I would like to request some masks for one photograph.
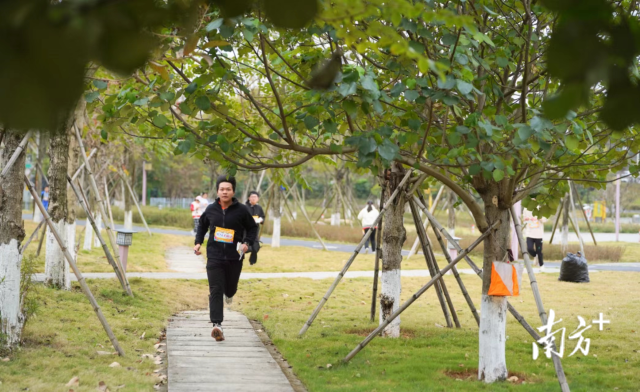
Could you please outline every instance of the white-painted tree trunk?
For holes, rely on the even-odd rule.
[[[21,333],[24,322],[24,317],[22,310],[20,288],[22,255],[19,250],[19,242],[13,238],[8,244],[0,244],[0,314],[2,330],[1,331],[5,336],[7,346],[13,346],[19,343]]]
[[[341,222],[341,220],[340,213],[333,213],[331,216],[331,225],[334,226],[340,226]]]
[[[379,319],[381,323],[391,314],[399,308],[401,291],[401,269],[395,269],[393,270],[382,270],[381,275],[381,289],[380,306]],[[400,317],[396,317],[382,332],[382,336],[387,337],[398,338],[400,335]]]
[[[499,297],[482,294],[480,321],[479,338],[479,358],[478,379],[488,383],[505,380],[508,376],[505,355],[506,333],[507,303],[507,297]]]
[[[133,230],[133,225],[132,218],[133,214],[132,210],[130,210],[124,212],[124,228],[128,230]]]
[[[43,220],[43,216],[40,210],[36,207],[35,211],[33,215],[33,222],[38,223],[39,223]]]
[[[76,244],[76,224],[75,222],[71,224],[67,223],[66,225],[67,233],[67,247],[69,251],[74,257],[77,262],[76,251],[75,252]],[[69,288],[70,286],[70,275],[71,271],[70,266],[69,267],[65,257],[65,264],[69,277]]]
[[[51,286],[64,289],[70,289],[70,271],[63,252],[51,231],[47,231],[46,244],[45,267],[45,283]],[[68,234],[67,224],[64,219],[54,224],[60,236],[62,241],[69,245],[67,240]],[[69,249],[73,254],[73,248]]]
[[[96,224],[98,228],[100,231],[103,230],[103,226],[102,217],[100,213],[97,212],[95,213],[96,217]],[[97,235],[95,237],[94,235],[93,247],[101,247],[101,245]],[[91,226],[90,225],[87,229],[91,228]]]
[[[92,227],[88,218],[86,219],[84,235],[83,250],[85,250],[89,251],[92,249],[93,235],[93,231]]]
[[[281,240],[280,242],[281,236],[281,217],[273,217],[273,230],[271,243],[271,247],[274,248],[279,248],[280,246]]]

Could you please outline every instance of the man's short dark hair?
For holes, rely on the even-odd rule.
[[[259,197],[260,197],[260,194],[256,191],[252,191],[249,193],[249,197],[253,195],[255,195]]]
[[[236,186],[236,181],[235,177],[226,175],[222,175],[218,177],[216,184],[216,189],[219,189],[220,184],[224,182],[230,183],[232,186],[233,191],[235,192]]]

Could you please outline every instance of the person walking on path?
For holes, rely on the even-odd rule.
[[[49,186],[45,186],[43,191],[41,193],[41,200],[43,205],[46,211],[47,210],[48,212],[48,208],[50,199]]]
[[[205,192],[204,192],[199,196],[195,198],[199,201],[200,207],[200,215],[202,215],[206,209],[209,204],[210,204],[208,200],[208,194]]]
[[[363,235],[365,235],[369,230],[373,231],[364,245],[365,249],[365,252],[368,252],[368,246],[371,246],[372,253],[375,252],[376,246],[376,234],[377,226],[372,226],[378,217],[379,213],[377,209],[373,205],[373,201],[368,201],[367,206],[360,211],[358,218],[361,222],[363,227]]]
[[[264,224],[265,214],[261,206],[258,204],[260,196],[257,191],[250,191],[249,198],[246,203],[256,224]],[[260,239],[256,238],[253,246],[250,250],[250,256],[249,260],[251,266],[257,263],[257,255],[260,248]]]
[[[200,208],[200,203],[197,197],[196,197],[190,206],[191,208],[192,217],[194,224],[194,229],[193,231],[195,235],[197,232],[198,227],[199,223],[199,219],[201,215]]]
[[[207,247],[207,263],[206,267],[209,286],[209,297],[210,319],[213,324],[211,335],[216,341],[224,341],[224,336],[221,325],[223,321],[223,296],[227,304],[231,304],[233,297],[237,291],[239,278],[242,270],[244,255],[257,239],[258,227],[247,206],[241,203],[234,197],[235,193],[236,181],[234,177],[222,175],[217,180],[218,198],[208,206],[200,218],[194,249],[195,255],[201,255],[200,251],[206,232],[210,231]]]
[[[542,250],[543,252],[544,221],[546,223],[546,218],[542,218],[540,219],[527,209],[524,209],[523,213],[524,229],[524,236],[526,237],[527,247],[527,252],[533,257],[537,256],[539,265],[542,271],[544,263]]]

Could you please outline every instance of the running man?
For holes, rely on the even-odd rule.
[[[207,246],[207,274],[210,293],[209,297],[210,319],[213,324],[211,335],[216,341],[224,341],[224,335],[221,325],[223,321],[223,295],[227,304],[231,304],[233,297],[237,291],[239,279],[243,264],[244,255],[257,238],[258,226],[246,205],[242,204],[234,197],[235,193],[236,181],[234,177],[222,175],[217,180],[218,198],[206,208],[205,212],[201,215],[195,242],[194,250],[197,255],[201,254],[201,245],[204,241],[205,234],[210,230],[209,240]],[[244,243],[241,242],[246,231]]]
[[[259,225],[264,223],[265,214],[262,208],[258,203],[259,202],[260,194],[256,191],[250,191],[249,198],[246,204],[250,211],[256,223]],[[256,238],[256,241],[251,249],[249,261],[251,266],[257,263],[257,254],[259,250],[259,238]]]

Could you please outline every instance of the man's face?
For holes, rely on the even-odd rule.
[[[206,193],[204,193],[202,197],[205,199],[208,199],[208,194]]]
[[[255,194],[252,194],[249,198],[250,203],[253,205],[257,204],[259,201],[259,196]]]
[[[218,195],[221,201],[225,201],[226,202],[231,201],[231,200],[235,193],[234,194],[233,188],[231,183],[225,182],[221,182],[218,188]]]
[[[45,192],[49,192],[49,187],[45,187],[44,190]]]

